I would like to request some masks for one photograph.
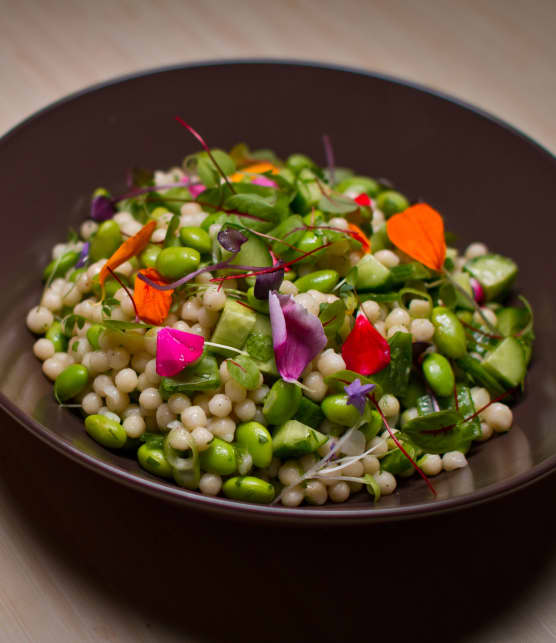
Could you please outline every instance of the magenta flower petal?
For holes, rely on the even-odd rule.
[[[192,184],[188,185],[188,189],[193,198],[197,198],[200,194],[206,190],[206,187],[202,184],[198,183],[200,184]]]
[[[267,177],[263,175],[258,175],[252,179],[251,183],[257,185],[277,189],[278,187],[277,183]]]
[[[290,295],[279,295],[274,292],[269,292],[269,309],[275,358],[277,367],[282,379],[289,382],[297,381],[303,371],[311,360],[326,346],[327,340],[321,321],[316,316],[311,314],[302,306],[294,301]]]
[[[184,332],[173,328],[165,327],[158,332],[157,339],[156,366],[156,371],[158,375],[166,377],[171,377],[182,371],[185,367],[198,359],[202,355],[204,344],[204,337],[191,333]]]

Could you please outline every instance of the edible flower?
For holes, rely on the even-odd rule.
[[[133,299],[134,299],[139,318],[148,323],[156,325],[161,325],[167,317],[171,306],[173,290],[160,290],[156,289],[138,277],[135,282]],[[142,275],[150,280],[152,283],[160,286],[166,283],[155,269],[149,268],[138,271],[138,276]]]
[[[371,249],[371,242],[362,230],[356,224],[352,223],[348,223],[348,227],[350,236],[361,243],[364,254],[370,253]]]
[[[348,399],[347,403],[353,405],[359,412],[362,415],[364,411],[367,399],[367,394],[375,388],[376,384],[368,384],[362,385],[359,378],[356,378],[352,383],[344,387],[344,391],[348,395]]]
[[[91,206],[90,215],[93,220],[97,222],[102,222],[110,219],[114,216],[116,209],[112,200],[103,194],[99,194],[92,199]]]
[[[230,181],[235,182],[243,181],[251,175],[261,175],[268,172],[275,174],[279,174],[279,169],[270,162],[262,162],[250,165],[244,168],[240,171],[234,173],[228,177]],[[269,179],[266,179],[269,183],[257,183],[260,185],[267,185],[270,187],[278,187],[274,182]],[[251,179],[251,183],[256,183],[256,177]],[[271,183],[274,185],[269,185]]]
[[[198,359],[202,354],[205,340],[202,336],[192,333],[182,331],[168,327],[161,328],[157,335],[156,368],[156,373],[160,376],[167,377],[171,377],[182,371],[187,365],[192,363]]]
[[[90,247],[90,242],[86,242],[83,246],[80,253],[78,260],[74,267],[76,269],[83,267],[86,263],[88,259]]]
[[[282,378],[288,382],[295,382],[312,359],[326,346],[327,340],[321,321],[302,306],[294,301],[290,295],[280,295],[274,292],[269,292],[268,299],[274,351],[277,368]]]
[[[153,231],[156,227],[156,221],[152,220],[139,230],[139,232],[125,241],[120,246],[108,260],[99,273],[99,283],[102,287],[105,280],[109,275],[110,269],[114,270],[126,261],[142,252],[148,244]]]
[[[387,222],[387,234],[392,243],[412,258],[429,268],[436,271],[442,271],[446,253],[446,248],[443,219],[440,214],[426,203],[418,203],[397,214],[393,215]]]
[[[366,193],[362,193],[355,197],[354,200],[358,205],[362,206],[371,207],[372,203],[371,199],[370,198]]]
[[[386,340],[374,327],[364,314],[358,314],[354,327],[347,337],[342,347],[342,356],[348,369],[363,375],[371,375],[381,370],[390,363],[390,346]]]

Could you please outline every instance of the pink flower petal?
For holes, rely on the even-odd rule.
[[[193,333],[189,333],[166,327],[158,331],[157,340],[156,365],[156,371],[159,376],[170,377],[175,375],[184,369],[187,365],[192,363],[200,357],[203,351],[204,343],[204,337]]]
[[[256,177],[252,179],[251,183],[254,184],[266,187],[269,187],[277,189],[278,187],[277,183],[267,177],[263,175],[257,175]]]
[[[311,314],[302,306],[294,301],[290,295],[279,295],[271,291],[269,295],[269,310],[272,329],[273,342],[276,364],[282,379],[289,382],[297,381],[309,362],[325,347],[327,340],[321,321],[316,316]]]
[[[206,187],[202,184],[189,184],[188,189],[191,194],[193,198],[197,198],[200,194],[206,190]]]

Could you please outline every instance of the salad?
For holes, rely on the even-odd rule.
[[[209,148],[194,129],[182,122],[203,148],[169,171],[131,170],[126,193],[116,196],[101,188],[94,191],[89,218],[52,250],[52,260],[43,271],[44,288],[40,303],[29,311],[26,325],[37,337],[33,349],[60,405],[75,408],[84,415],[84,430],[101,445],[136,459],[146,472],[207,495],[289,506],[343,502],[362,491],[372,503],[393,492],[403,479],[419,475],[435,495],[433,476],[466,466],[477,444],[512,428],[511,406],[522,390],[534,340],[532,311],[524,296],[507,303],[518,271],[517,263],[476,241],[459,254],[439,212],[426,202],[412,203],[389,183],[334,166],[331,144],[325,136],[326,168],[300,153],[281,160],[270,150],[252,151],[243,143],[228,152]]]

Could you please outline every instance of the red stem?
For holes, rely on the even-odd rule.
[[[505,338],[503,336],[494,334],[488,333],[460,319],[460,321],[463,326],[468,328],[483,335],[493,339],[498,339],[500,340]]]
[[[128,289],[111,268],[107,264],[107,269],[114,278],[124,289],[131,301],[133,305],[136,317],[136,322],[140,322],[140,319],[136,305],[132,295]]]

